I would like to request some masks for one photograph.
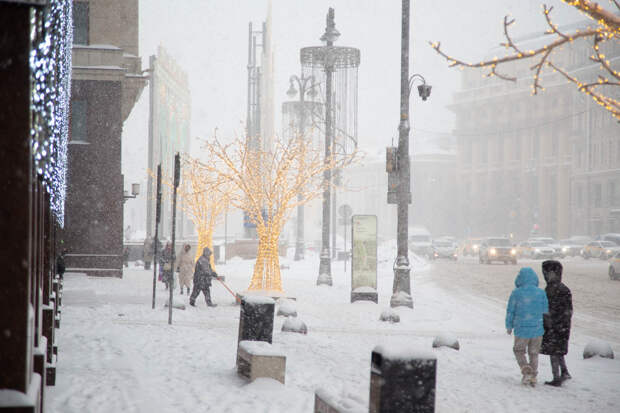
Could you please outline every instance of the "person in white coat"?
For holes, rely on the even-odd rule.
[[[179,274],[178,278],[180,287],[180,294],[183,295],[183,287],[185,286],[187,289],[187,294],[190,295],[190,286],[193,275],[194,269],[194,259],[193,255],[190,251],[192,247],[187,243],[179,255],[177,270]]]

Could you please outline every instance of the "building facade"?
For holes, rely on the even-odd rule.
[[[65,248],[69,250],[67,257],[67,266],[70,271],[84,272],[90,275],[122,276],[124,183],[121,171],[121,134],[123,125],[146,84],[138,54],[138,0],[73,0],[73,69],[70,130],[68,148],[68,163],[66,217],[66,225],[62,235]]]
[[[620,189],[620,141],[620,128],[612,116],[593,103],[557,73],[546,73],[541,79],[545,89],[536,96],[531,96],[533,73],[530,69],[532,62],[517,62],[502,67],[503,71],[517,76],[516,83],[494,78],[483,78],[479,71],[463,71],[461,90],[455,94],[452,109],[456,115],[455,133],[458,147],[457,163],[459,230],[463,236],[497,235],[511,235],[520,239],[535,234],[563,238],[572,235],[596,235],[616,228],[615,210]],[[590,61],[591,43],[576,41],[555,54],[554,62],[585,81],[596,78],[600,67]],[[534,49],[548,41],[547,37],[535,35],[521,39],[518,44],[521,48]],[[620,48],[611,44],[606,53],[617,68],[620,63]],[[579,24],[565,29],[571,31],[584,25]]]

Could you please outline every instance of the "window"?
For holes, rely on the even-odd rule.
[[[554,129],[552,133],[551,150],[551,154],[553,157],[557,157],[559,152],[559,146],[558,131]]]
[[[617,198],[616,189],[616,185],[615,181],[609,181],[608,184],[608,205],[613,207],[616,203],[616,196]]]
[[[594,207],[601,207],[602,205],[602,185],[599,183],[592,185],[593,196],[594,202]]]
[[[86,100],[73,100],[71,103],[71,123],[70,138],[71,142],[88,142],[87,123],[87,110],[88,106]]]
[[[514,159],[517,160],[521,160],[521,146],[522,144],[520,135],[516,135],[518,136],[515,136]]]
[[[82,1],[73,1],[73,44],[81,44],[85,45],[89,44],[89,3]]]
[[[480,162],[482,163],[486,163],[488,159],[488,141],[484,139],[480,139]]]
[[[504,137],[500,135],[497,140],[497,161],[498,163],[502,163],[504,159]]]
[[[583,205],[583,189],[581,185],[578,185],[576,188],[576,201],[577,207],[580,207],[580,209]]]

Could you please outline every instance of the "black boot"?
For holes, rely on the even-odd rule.
[[[545,381],[545,385],[550,385],[556,387],[561,387],[562,383],[562,380],[559,378],[555,378],[551,381]]]
[[[191,294],[190,293],[190,289],[191,288],[187,287],[187,295]]]

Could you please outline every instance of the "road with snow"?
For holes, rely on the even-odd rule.
[[[611,281],[608,275],[608,262],[599,260],[585,260],[577,257],[561,260],[564,267],[563,281],[572,291],[574,310],[573,326],[586,335],[614,342],[617,349],[620,349],[620,281]],[[483,298],[504,306],[514,286],[514,280],[519,269],[525,265],[534,269],[540,277],[540,288],[545,287],[541,266],[542,260],[520,260],[517,265],[493,264],[489,265],[479,264],[476,258],[460,258],[458,262],[444,261],[434,261],[428,271],[434,282],[443,289],[456,293],[461,293],[472,297]]]

